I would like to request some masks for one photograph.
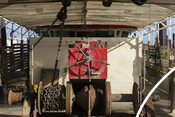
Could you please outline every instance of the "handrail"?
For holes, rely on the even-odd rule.
[[[160,81],[156,84],[148,94],[141,105],[136,115],[136,117],[140,117],[139,116],[144,106],[149,98],[158,87],[166,78],[169,78],[167,77],[175,71],[175,67],[169,71]]]

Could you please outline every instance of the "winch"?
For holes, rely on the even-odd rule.
[[[74,109],[72,108],[78,108],[83,110],[82,113],[78,113],[84,115],[86,112],[88,116],[94,115],[93,111],[98,109],[100,113],[96,113],[98,112],[96,111],[95,114],[111,115],[111,87],[110,82],[106,82],[107,76],[107,65],[109,65],[107,62],[107,49],[103,47],[100,40],[96,40],[98,41],[94,41],[88,42],[90,41],[81,42],[83,41],[74,42],[75,47],[73,48],[69,48],[69,78],[69,82],[67,82],[66,91],[66,114],[69,115],[74,113]]]

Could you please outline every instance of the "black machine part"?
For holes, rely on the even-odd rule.
[[[67,7],[71,5],[71,0],[62,0],[62,5],[65,7]]]
[[[108,7],[110,7],[112,3],[112,0],[102,0],[102,2],[103,6]]]
[[[148,1],[146,0],[131,0],[133,3],[139,6],[140,6],[146,3]]]
[[[140,6],[146,3],[148,1],[146,0],[131,0],[133,3],[139,6]],[[106,7],[110,7],[112,4],[112,0],[102,0],[102,5]]]

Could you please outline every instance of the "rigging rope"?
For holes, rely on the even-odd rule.
[[[65,32],[63,32],[64,28],[64,24],[65,20],[67,17],[67,9],[68,8],[64,7],[60,10],[60,12],[57,17],[59,17],[62,22],[61,25],[60,36],[60,40],[59,41],[57,54],[55,64],[53,75],[52,80],[52,84],[53,84],[55,77],[58,64],[58,62],[60,55],[61,48],[62,42],[63,33]]]

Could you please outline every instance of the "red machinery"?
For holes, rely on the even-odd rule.
[[[95,47],[96,42],[90,42],[88,48],[84,48],[80,49],[84,52],[85,55],[83,55],[83,54],[77,47],[72,49],[73,48],[69,49],[69,65],[72,66],[69,70],[69,79],[89,79],[88,66],[88,61],[90,61],[90,68],[91,74],[90,72],[91,79],[107,79],[107,64],[100,63],[102,62],[106,63],[107,61],[107,49],[105,48],[99,48],[99,42],[97,45],[95,49],[93,50],[94,45]],[[78,42],[77,44],[80,48],[81,46],[81,42]],[[83,44],[88,45],[88,43],[87,42],[83,42]],[[90,58],[88,55],[90,55],[91,54]],[[86,57],[87,55],[87,59]],[[74,65],[75,64],[77,65]]]
[[[95,112],[96,114],[98,109],[101,115],[103,111],[105,116],[106,115],[110,115],[111,113],[111,87],[109,82],[106,82],[107,76],[107,64],[108,66],[107,59],[107,49],[102,47],[100,40],[99,39],[96,43],[95,41],[89,42],[74,42],[75,46],[75,48],[69,48],[69,76],[70,82],[67,83],[66,90],[66,112],[68,115],[74,113],[74,108],[80,108],[75,110],[81,110],[82,108],[81,114],[86,113],[90,116],[91,115],[93,115],[93,111],[97,111]]]

